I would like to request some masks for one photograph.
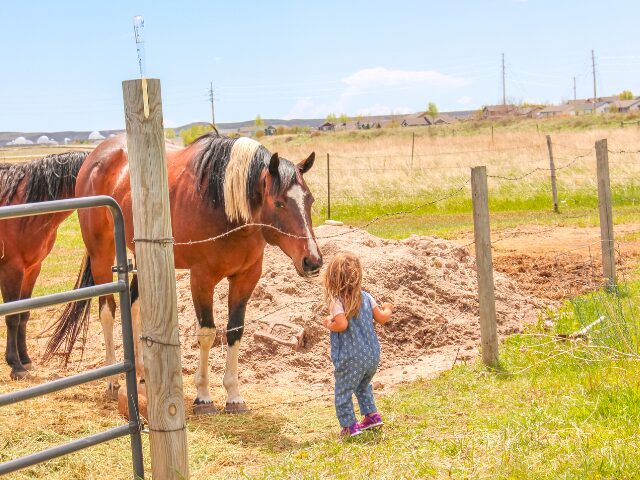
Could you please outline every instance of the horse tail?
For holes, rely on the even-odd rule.
[[[68,303],[65,308],[60,318],[51,326],[53,333],[47,345],[43,358],[45,362],[51,359],[64,344],[64,352],[61,354],[64,358],[64,365],[66,366],[78,337],[82,335],[83,351],[88,330],[91,305],[91,297],[89,299]],[[73,289],[94,286],[95,282],[92,274],[90,258],[87,252],[85,254],[79,274]]]

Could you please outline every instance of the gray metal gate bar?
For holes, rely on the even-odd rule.
[[[26,400],[89,382],[126,372],[133,366],[128,362],[122,362],[80,373],[72,376],[59,379],[17,391],[7,393],[0,395],[0,407],[6,406]]]
[[[118,281],[99,285],[81,288],[75,290],[15,301],[0,305],[0,316],[10,315],[36,309],[64,303],[82,300],[98,296],[119,293],[128,288],[126,284]]]
[[[114,220],[114,234],[116,250],[116,265],[117,281],[92,287],[13,302],[0,306],[0,316],[41,307],[115,293],[119,294],[122,327],[124,362],[104,367],[30,388],[0,396],[0,406],[23,400],[123,372],[125,373],[128,396],[129,424],[80,439],[17,459],[0,464],[0,475],[55,458],[88,447],[129,434],[130,436],[134,474],[136,478],[144,478],[141,436],[141,425],[138,414],[138,405],[129,285],[128,275],[129,271],[124,231],[124,222],[121,209],[113,198],[106,196],[95,196],[0,207],[0,220],[67,211],[85,208],[108,207]]]
[[[53,447],[34,454],[29,455],[0,464],[0,475],[2,475],[71,453],[89,447],[130,434],[129,426],[124,425],[80,439],[75,440],[63,445]]]

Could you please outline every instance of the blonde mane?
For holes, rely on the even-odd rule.
[[[261,144],[249,138],[241,137],[234,142],[231,149],[229,162],[226,167],[224,177],[224,184],[223,188],[225,207],[225,213],[228,219],[233,222],[251,222],[251,208],[247,190],[248,180],[251,164],[254,157]]]

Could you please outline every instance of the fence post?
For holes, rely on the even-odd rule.
[[[551,137],[552,136],[548,135],[546,137],[549,155],[550,166],[551,180],[552,193],[553,201],[553,208],[555,213],[559,213],[558,204],[558,200],[556,180],[556,174],[554,161],[553,157],[553,153]]]
[[[495,302],[492,255],[490,233],[487,178],[485,165],[471,168],[471,179],[475,245],[479,303],[480,309],[480,320],[482,355],[483,361],[486,365],[494,367],[498,366],[498,341]]]
[[[410,169],[413,173],[414,154],[415,135],[415,132],[412,132],[412,141],[411,160]]]
[[[134,237],[139,239],[135,244],[140,297],[140,311],[145,378],[148,399],[151,463],[153,479],[184,479],[189,477],[184,400],[178,325],[173,248],[160,86],[159,79],[143,79],[123,81],[123,91],[133,207]]]
[[[596,148],[597,168],[598,196],[600,223],[603,272],[608,281],[610,287],[615,287],[616,283],[615,260],[615,252],[614,239],[610,183],[607,139],[596,141],[595,148]]]
[[[327,153],[327,218],[331,220],[331,193],[330,172],[330,155],[331,154]]]

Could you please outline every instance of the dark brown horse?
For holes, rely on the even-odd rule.
[[[243,412],[245,405],[238,388],[238,353],[243,330],[246,305],[261,275],[264,248],[267,243],[278,246],[291,258],[298,273],[305,276],[317,274],[323,262],[312,231],[311,216],[312,196],[303,179],[303,174],[313,166],[314,154],[296,165],[271,153],[259,143],[248,138],[230,139],[209,133],[184,149],[167,148],[168,175],[176,268],[190,270],[192,298],[200,328],[198,334],[200,358],[195,380],[197,391],[193,409],[198,413],[215,412],[209,392],[208,356],[215,337],[215,330],[212,305],[214,288],[225,276],[229,282],[227,335],[228,351],[223,383],[227,391],[226,410]],[[77,196],[105,194],[114,197],[124,212],[127,244],[133,250],[132,210],[126,139],[122,136],[104,142],[92,152],[79,173],[76,191]],[[111,217],[102,208],[78,212],[88,256],[79,278],[80,286],[111,281],[114,252]],[[68,352],[89,316],[89,300],[68,306],[48,349],[50,354],[65,342]],[[107,365],[116,361],[113,340],[114,298],[110,297],[99,298],[99,314],[105,337]],[[132,280],[132,304],[135,337],[139,337],[137,294],[137,282]],[[138,376],[144,375],[139,347],[136,353]],[[113,395],[118,387],[116,378],[111,378],[107,393]],[[202,241],[232,231],[230,234],[212,241]]]
[[[30,297],[41,268],[41,264],[53,247],[59,225],[71,212],[19,218],[0,221],[0,287],[4,301],[9,302]],[[77,174],[86,156],[85,152],[72,152],[50,156],[26,163],[16,163],[0,164],[0,206],[37,202],[74,197]],[[6,316],[7,338],[5,358],[11,369],[11,379],[24,378],[33,364],[27,352],[26,333],[29,312]]]

